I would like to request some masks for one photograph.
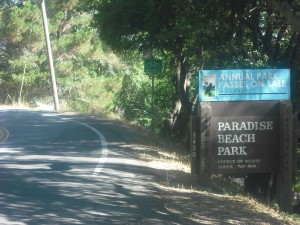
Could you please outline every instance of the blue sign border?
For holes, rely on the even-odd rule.
[[[244,70],[203,70],[199,71],[199,101],[244,101],[267,100],[290,100],[290,69],[246,69]]]

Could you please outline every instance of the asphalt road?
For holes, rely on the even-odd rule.
[[[142,148],[134,143],[134,135],[127,133],[126,129],[109,120],[98,120],[89,118],[45,112],[6,109],[0,111],[0,224],[29,225],[56,224],[60,225],[81,224],[182,224],[178,216],[167,211],[164,207],[164,203],[158,191],[153,182],[156,172],[144,166],[137,153]]]

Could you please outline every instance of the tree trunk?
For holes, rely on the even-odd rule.
[[[180,111],[177,111],[176,118],[174,121],[174,124],[172,128],[172,133],[175,138],[182,139],[191,115],[193,103],[189,100],[189,90],[191,74],[189,72],[189,66],[187,62],[186,61],[184,56],[180,56],[178,60],[177,78],[178,86],[177,84],[177,89],[178,97],[180,101]]]
[[[298,16],[294,15],[294,13],[290,10],[293,6],[291,5],[287,7],[283,4],[285,3],[284,1],[272,0],[267,0],[265,1],[269,3],[269,5],[277,9],[285,18],[288,24],[298,33],[300,33],[300,20]],[[286,4],[288,4],[287,2]]]
[[[173,83],[175,88],[175,92],[172,99],[173,103],[173,107],[172,112],[170,112],[168,120],[165,121],[164,129],[167,136],[173,136],[173,129],[177,120],[178,117],[181,110],[182,105],[180,100],[179,93],[180,74],[180,65],[178,65],[177,68],[176,72],[174,75]]]

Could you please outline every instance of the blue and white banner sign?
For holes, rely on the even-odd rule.
[[[251,70],[245,69],[247,70],[203,70],[199,71],[199,95],[200,101],[240,101],[263,100],[290,100],[290,69],[255,69]]]

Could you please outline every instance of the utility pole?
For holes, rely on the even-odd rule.
[[[46,43],[48,60],[50,71],[53,94],[54,104],[54,109],[57,111],[59,111],[59,103],[57,90],[55,74],[54,66],[53,61],[51,45],[49,34],[48,25],[47,15],[46,12],[45,1],[43,0],[41,0],[41,7],[43,20],[43,24],[45,39]],[[25,5],[25,1],[20,1],[16,3],[13,3],[15,2],[9,0],[9,1],[5,2],[9,5],[8,6],[5,10],[7,10],[12,7],[16,6],[20,8],[24,6]],[[2,3],[4,2],[0,0],[0,5],[4,4]]]
[[[59,102],[58,98],[56,82],[54,66],[53,61],[51,46],[50,40],[48,27],[48,23],[46,11],[45,2],[44,0],[41,1],[41,5],[43,20],[43,24],[45,36],[46,43],[48,56],[48,61],[50,69],[51,80],[53,93],[54,105],[54,109],[57,111],[59,111]]]

